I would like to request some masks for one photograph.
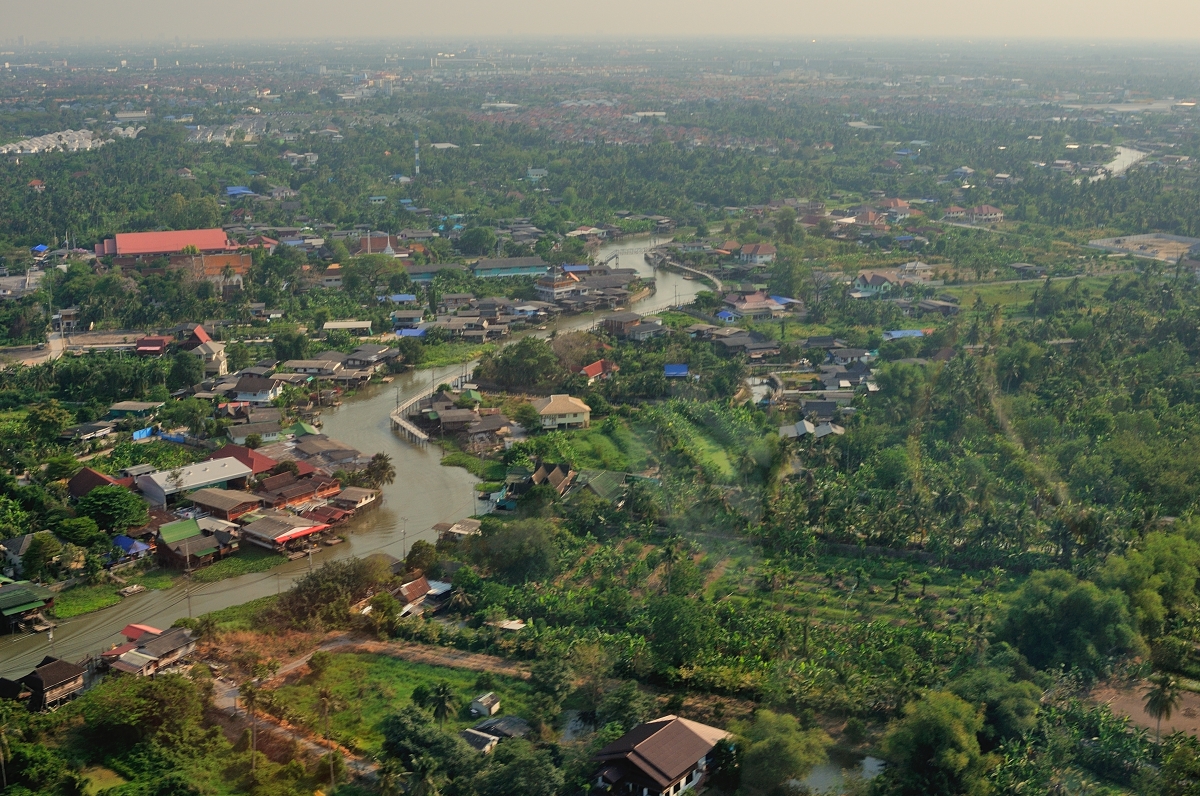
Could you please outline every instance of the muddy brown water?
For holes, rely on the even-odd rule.
[[[483,506],[475,503],[474,477],[461,468],[440,466],[441,450],[433,446],[422,448],[411,445],[391,432],[389,414],[396,405],[430,387],[471,372],[474,362],[398,375],[392,384],[369,387],[322,415],[324,433],[365,453],[385,452],[391,456],[397,475],[395,482],[383,489],[383,505],[352,519],[338,530],[347,535],[347,543],[323,548],[312,556],[312,566],[343,558],[381,552],[401,557],[416,539],[434,541],[433,524],[469,517]],[[0,637],[0,677],[23,677],[48,654],[76,662],[123,641],[119,633],[128,623],[142,623],[165,629],[179,618],[199,615],[281,592],[310,570],[308,559],[282,563],[272,570],[190,587],[181,584],[169,590],[144,592],[103,610],[61,621],[53,632]],[[643,314],[690,302],[697,292],[710,286],[666,271],[655,271],[645,264],[640,250],[649,244],[647,237],[636,237],[600,248],[599,259],[624,251],[620,264],[657,279],[657,293],[630,308]],[[562,318],[557,325],[559,331],[591,327],[604,313]]]

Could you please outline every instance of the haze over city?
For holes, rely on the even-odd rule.
[[[1200,27],[1200,6],[1187,0],[1156,0],[1135,4],[1114,0],[1013,0],[1000,6],[930,0],[917,0],[898,6],[859,8],[811,0],[757,0],[747,3],[687,2],[683,0],[655,0],[649,3],[619,0],[597,3],[522,0],[514,3],[468,0],[447,4],[354,0],[333,4],[315,0],[255,0],[247,3],[230,0],[199,0],[187,3],[163,3],[132,0],[98,3],[87,0],[47,0],[35,3],[6,3],[2,40],[21,33],[30,41],[121,42],[180,37],[190,40],[312,39],[334,37],[405,40],[417,35],[448,38],[556,37],[579,42],[600,37],[619,40],[664,37],[758,38],[867,37],[995,39],[1194,40]]]

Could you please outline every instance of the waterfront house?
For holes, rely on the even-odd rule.
[[[531,402],[540,415],[542,428],[548,430],[567,428],[587,428],[590,424],[590,406],[577,399],[565,394],[557,394]]]

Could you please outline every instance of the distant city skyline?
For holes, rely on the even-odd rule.
[[[750,37],[808,39],[824,36],[843,37],[1023,39],[1162,40],[1184,41],[1200,39],[1200,3],[1177,0],[1151,0],[1132,6],[1120,0],[1014,0],[987,8],[970,3],[917,0],[902,5],[873,8],[847,7],[816,0],[758,0],[748,3],[694,3],[683,0],[660,0],[650,3],[616,0],[598,4],[541,0],[502,4],[487,0],[461,0],[453,5],[389,3],[378,0],[347,0],[334,4],[312,0],[252,0],[248,4],[231,0],[194,0],[188,3],[156,3],[132,0],[97,3],[92,0],[44,0],[38,3],[6,4],[3,39],[14,43],[20,35],[27,45],[184,39],[193,40],[313,39],[326,37],[406,40],[415,36],[444,38],[565,37],[575,40],[592,36],[611,40],[618,37]]]

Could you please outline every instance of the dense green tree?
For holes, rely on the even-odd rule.
[[[204,364],[201,358],[189,352],[179,351],[173,356],[167,379],[168,389],[175,390],[193,386],[204,380]]]
[[[123,487],[111,485],[97,487],[81,498],[77,505],[77,510],[80,515],[92,519],[100,528],[118,533],[145,524],[149,519],[147,505],[139,497]]]
[[[31,434],[37,439],[44,442],[54,441],[58,436],[72,421],[71,414],[61,407],[56,399],[48,402],[30,407],[25,420]]]
[[[794,716],[761,709],[755,712],[752,721],[737,722],[731,728],[737,740],[741,783],[757,792],[771,793],[786,787],[791,780],[804,778],[812,768],[826,760],[826,748],[833,742],[820,728],[804,730]]]
[[[23,577],[29,579],[43,579],[47,577],[54,558],[58,556],[63,549],[62,545],[54,535],[48,531],[43,531],[35,534],[24,554],[21,558],[21,572]]]
[[[1041,690],[1036,684],[1026,681],[1013,681],[1005,672],[991,668],[981,668],[965,674],[950,683],[949,691],[960,698],[984,710],[984,722],[980,736],[980,746],[985,751],[991,751],[1002,742],[1019,738],[1032,730],[1036,725]]]
[[[891,724],[883,741],[883,749],[890,765],[877,783],[876,793],[902,796],[976,796],[988,793],[987,773],[992,761],[980,750],[978,736],[983,727],[983,718],[973,705],[947,692],[932,692],[922,699],[906,706],[904,716]]]
[[[1098,677],[1109,657],[1139,650],[1142,642],[1131,622],[1124,595],[1116,591],[1107,591],[1060,569],[1034,573],[1016,594],[996,632],[997,638],[1012,644],[1035,666],[1043,669],[1061,666],[1078,669],[1087,676]]]
[[[536,749],[522,738],[501,743],[492,754],[484,770],[477,775],[474,781],[474,787],[479,796],[554,796],[561,793],[564,783],[563,773],[556,765],[550,749]]]

